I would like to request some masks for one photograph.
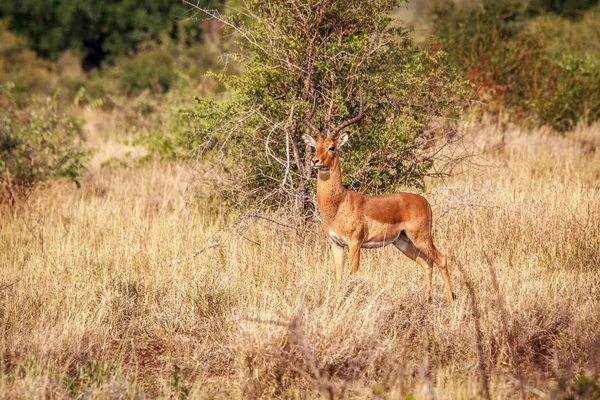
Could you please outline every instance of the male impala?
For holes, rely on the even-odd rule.
[[[351,269],[351,274],[357,273],[361,248],[375,248],[393,244],[407,256],[424,268],[428,299],[431,300],[432,272],[434,263],[438,265],[445,283],[448,298],[453,302],[454,296],[448,272],[446,258],[435,248],[432,237],[432,212],[428,201],[420,195],[408,193],[387,194],[375,196],[365,195],[343,188],[338,151],[347,141],[349,137],[348,132],[338,135],[343,129],[363,119],[364,115],[361,96],[358,116],[348,120],[328,132],[327,136],[323,137],[320,131],[310,121],[315,112],[316,97],[311,111],[302,122],[317,136],[316,140],[308,134],[303,135],[304,141],[316,149],[312,162],[313,168],[318,170],[317,189],[317,200],[322,218],[324,232],[330,239],[335,265],[335,275],[337,282],[341,280],[344,261],[344,247],[348,246]]]

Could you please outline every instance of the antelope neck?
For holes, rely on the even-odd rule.
[[[327,220],[334,218],[337,213],[338,208],[340,204],[344,199],[346,190],[342,184],[341,170],[338,158],[337,157],[333,164],[326,170],[318,170],[317,187],[317,200],[321,212]]]

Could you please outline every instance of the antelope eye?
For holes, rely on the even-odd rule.
[[[334,151],[335,149],[334,145],[330,145],[328,149],[330,151]]]

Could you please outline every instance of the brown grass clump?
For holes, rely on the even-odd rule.
[[[392,398],[560,398],[598,395],[600,374],[600,156],[600,127],[594,126],[562,138],[543,133],[505,132],[502,136],[477,126],[474,141],[486,167],[468,171],[445,183],[431,181],[436,237],[439,248],[452,257],[451,272],[459,300],[452,307],[445,302],[441,278],[435,273],[433,304],[426,303],[422,271],[393,247],[365,252],[358,274],[335,286],[332,259],[318,224],[294,229],[262,219],[241,220],[223,206],[213,182],[202,181],[191,168],[180,165],[153,165],[112,170],[92,168],[79,190],[61,182],[40,190],[23,207],[0,209],[0,398],[86,397],[99,398],[255,398],[259,397]]]

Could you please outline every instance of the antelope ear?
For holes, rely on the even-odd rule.
[[[306,144],[307,144],[313,147],[314,148],[316,148],[316,143],[313,137],[309,135],[306,133],[305,132],[302,136],[302,138]]]
[[[340,148],[346,143],[350,135],[348,132],[343,132],[345,133],[340,134],[337,140],[337,147]]]

